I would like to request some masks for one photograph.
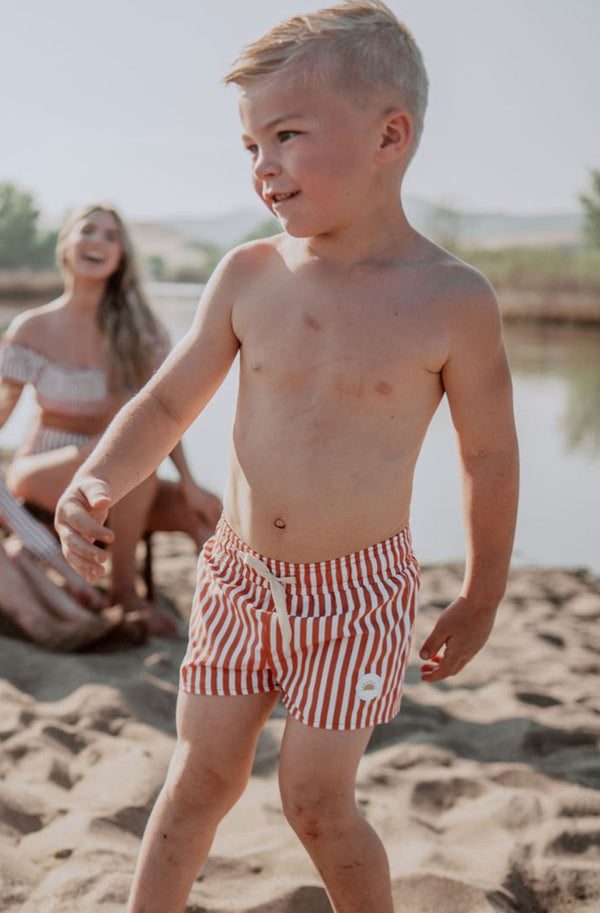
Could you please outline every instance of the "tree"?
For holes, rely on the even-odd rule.
[[[600,169],[594,169],[591,173],[591,187],[588,193],[580,195],[580,200],[584,208],[584,234],[592,245],[596,247],[600,247]]]
[[[18,188],[10,182],[2,182],[0,186],[0,268],[11,269],[27,266],[34,268],[46,268],[53,265],[56,240],[56,232],[39,232],[38,227],[39,211],[31,194]]]

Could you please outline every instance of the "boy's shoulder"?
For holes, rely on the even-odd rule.
[[[268,276],[282,264],[281,242],[284,235],[279,234],[269,237],[245,242],[228,251],[220,261],[211,278],[210,285],[229,296],[240,292],[244,293],[255,283],[266,281]]]
[[[493,288],[485,276],[476,268],[428,239],[423,239],[425,243],[416,266],[421,268],[423,276],[428,276],[431,282],[441,290],[445,290],[449,297],[468,298],[475,296],[489,297],[494,298]]]
[[[430,258],[425,259],[422,265],[423,283],[432,299],[442,304],[454,316],[466,318],[476,315],[485,316],[495,320],[500,315],[496,294],[490,282],[480,271],[457,256],[430,242]]]
[[[278,233],[271,236],[247,241],[238,245],[228,252],[222,262],[229,272],[252,270],[258,270],[281,258],[281,251],[285,237],[284,233]]]

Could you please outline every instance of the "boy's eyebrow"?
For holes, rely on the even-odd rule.
[[[269,131],[274,129],[280,124],[289,120],[306,117],[308,113],[304,111],[297,111],[284,114],[278,115],[267,122],[261,127],[262,130]],[[245,133],[242,138],[248,138]]]

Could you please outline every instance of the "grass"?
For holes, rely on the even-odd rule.
[[[568,247],[530,247],[520,246],[495,249],[474,248],[456,250],[457,255],[480,270],[500,292],[504,289],[556,293],[582,293],[600,296],[600,249]]]
[[[576,246],[515,246],[502,248],[455,248],[453,252],[478,269],[488,278],[497,291],[503,315],[506,319],[522,319],[539,321],[600,324],[600,248]],[[51,273],[39,274],[23,271],[9,273],[0,271],[0,301],[10,299],[14,302],[43,298],[48,300],[60,291],[60,276]],[[205,247],[203,260],[192,267],[180,266],[175,268],[161,259],[161,278],[171,281],[206,281],[223,252],[214,247]],[[270,222],[264,224],[256,234],[271,234],[275,226]],[[58,288],[51,287],[58,282]]]

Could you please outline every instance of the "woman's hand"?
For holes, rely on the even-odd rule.
[[[191,480],[182,485],[183,494],[190,511],[195,515],[207,526],[213,528],[216,526],[222,512],[222,504],[219,498]]]

